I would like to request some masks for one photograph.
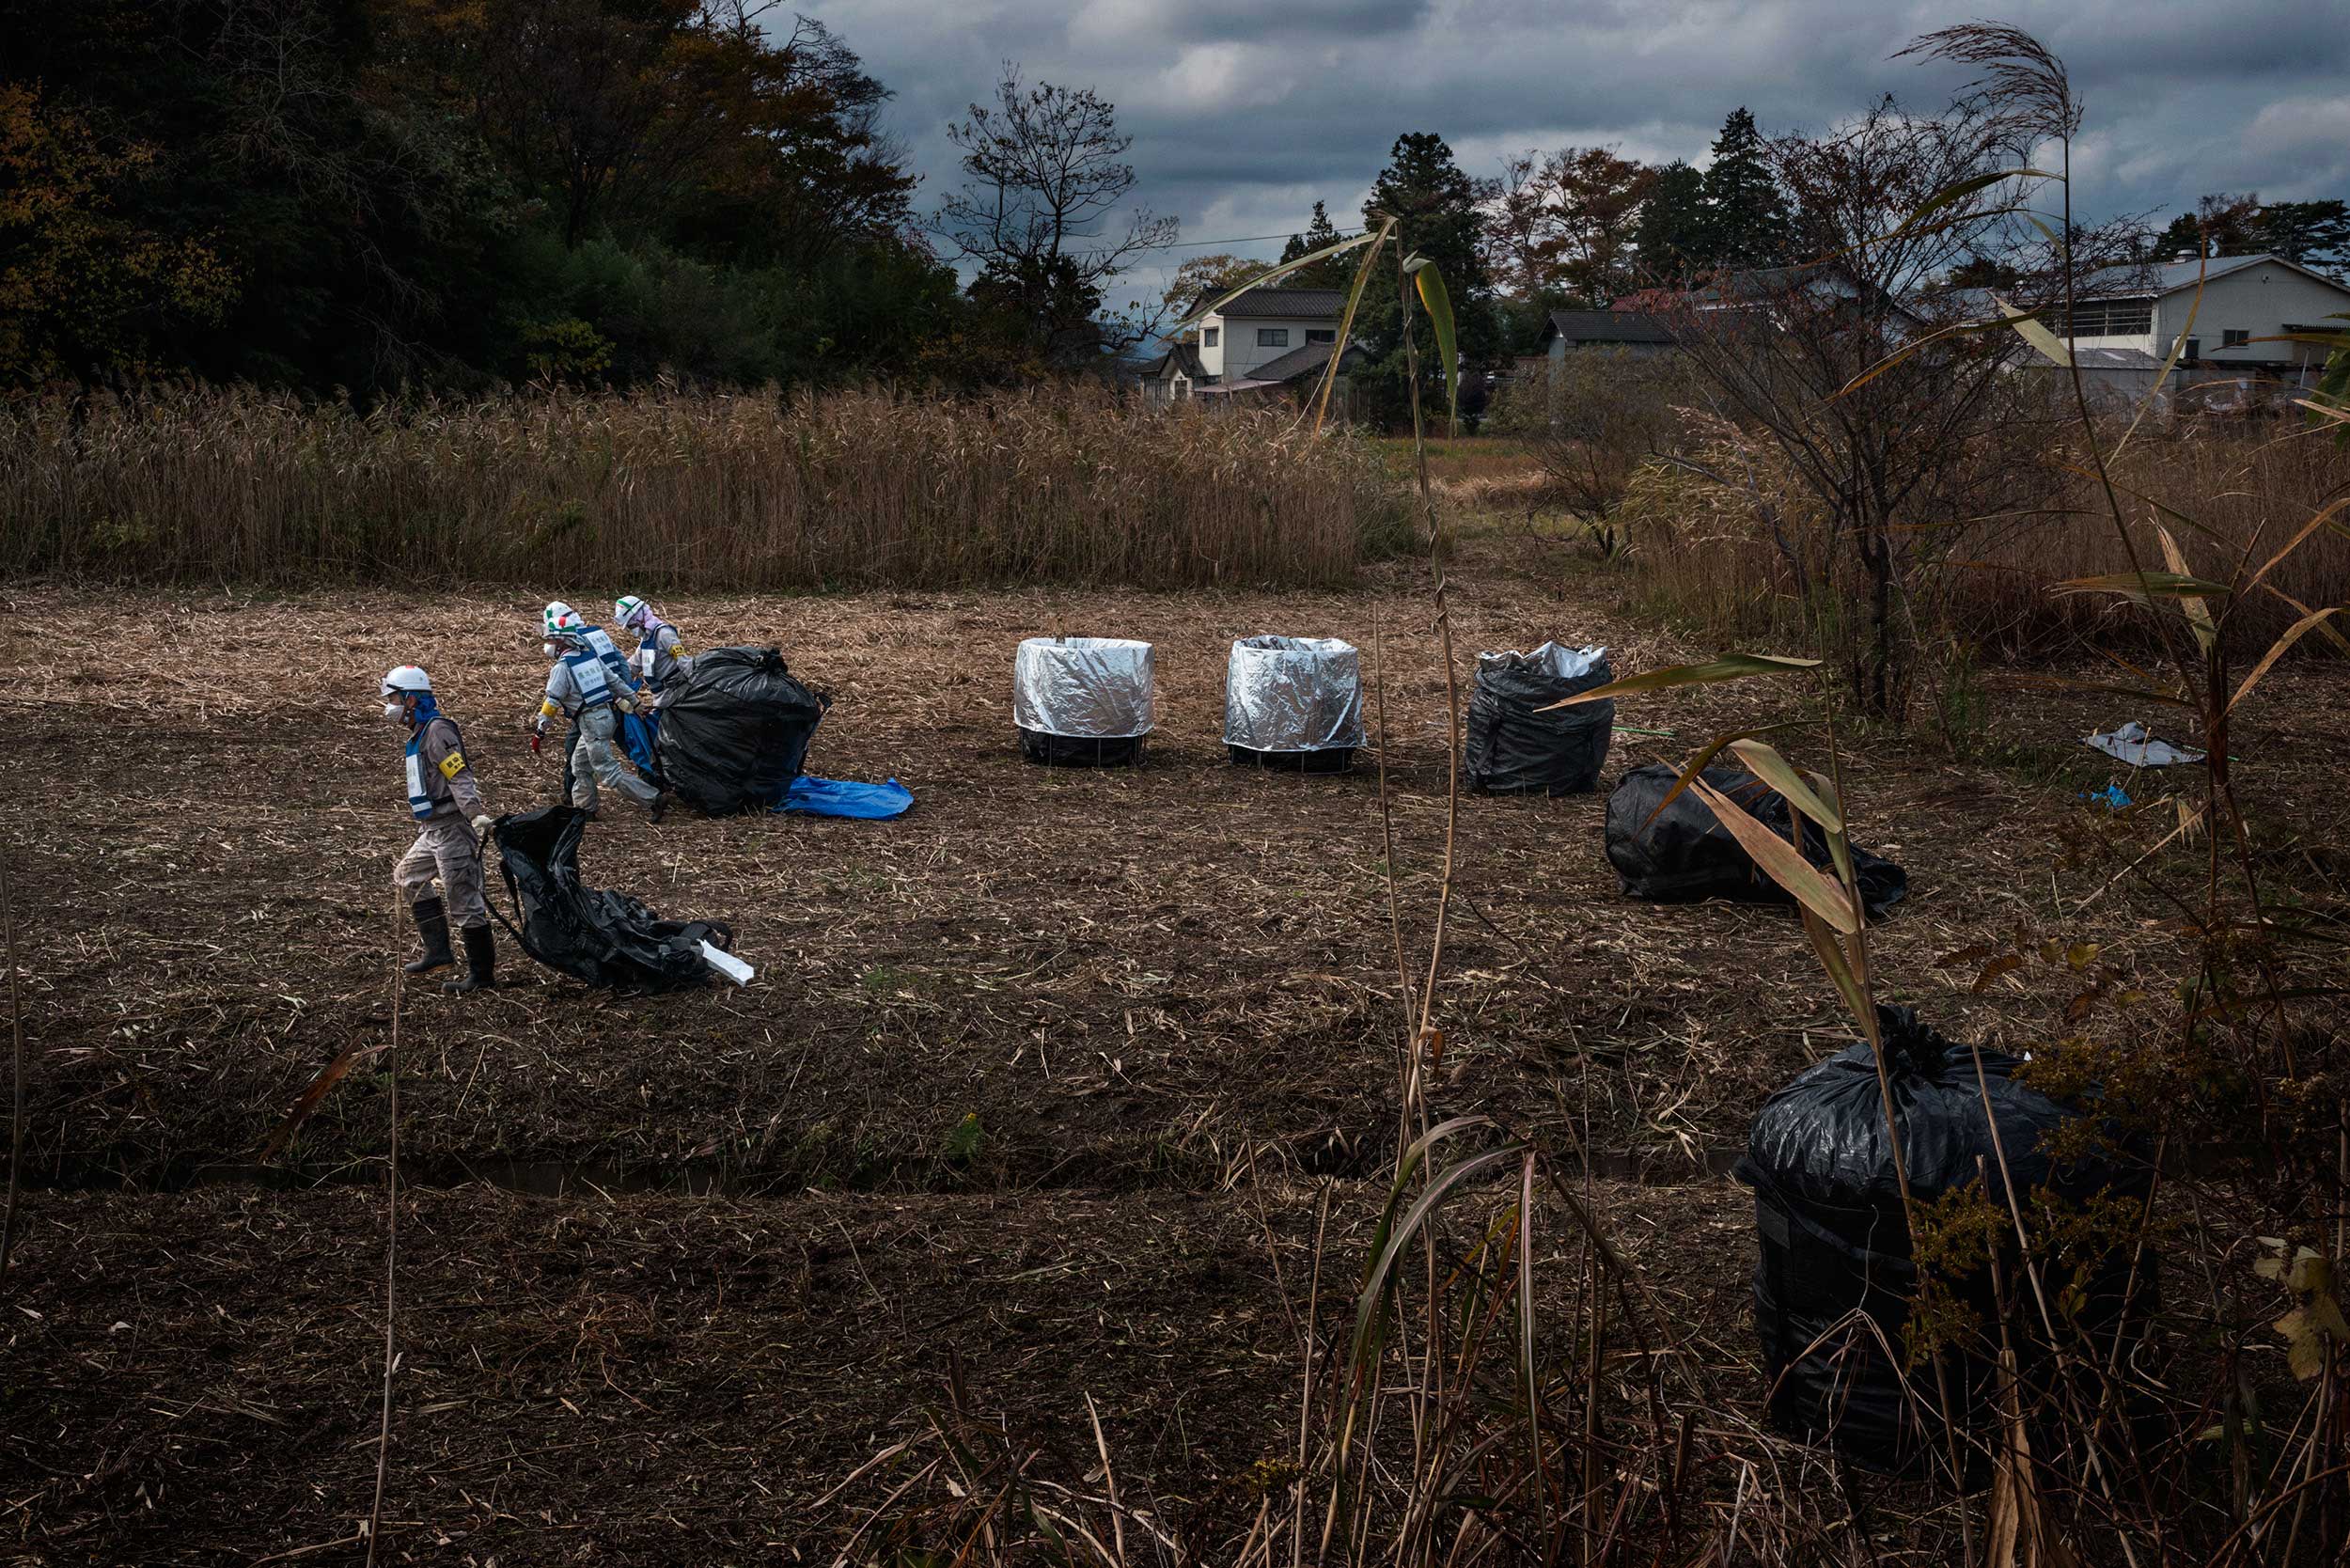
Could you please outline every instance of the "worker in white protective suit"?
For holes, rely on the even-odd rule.
[[[592,816],[599,810],[599,782],[646,806],[652,822],[660,823],[673,796],[623,767],[616,742],[620,712],[634,711],[636,701],[626,662],[610,637],[600,629],[588,626],[567,604],[553,601],[542,611],[543,651],[553,662],[540,708],[534,720],[535,731],[543,737],[555,718],[569,719],[578,727],[578,743],[566,760],[572,802]]]
[[[455,722],[439,712],[427,672],[416,666],[402,666],[390,670],[380,684],[386,718],[406,728],[405,764],[408,808],[421,831],[397,865],[394,880],[408,902],[425,946],[421,957],[402,966],[407,974],[421,976],[455,964],[448,921],[453,915],[462,932],[468,972],[443,984],[446,992],[459,994],[494,987],[494,949],[484,894],[481,838],[494,820],[486,812]],[[436,877],[444,896],[432,896]]]
[[[657,706],[675,693],[691,674],[693,657],[684,648],[677,629],[661,618],[642,597],[626,594],[615,602],[614,615],[621,630],[634,633],[638,639],[632,663],[644,690],[650,694],[650,706]]]

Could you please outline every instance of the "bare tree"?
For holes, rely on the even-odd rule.
[[[1637,357],[1626,351],[1592,348],[1571,350],[1508,383],[1488,414],[1488,429],[1522,441],[1555,492],[1567,503],[1590,541],[1603,557],[1613,557],[1629,543],[1620,512],[1641,468],[1671,460],[1689,440],[1683,411],[1697,399],[1693,371],[1685,357],[1673,353]]]
[[[1864,712],[1899,720],[1910,703],[1920,625],[1939,626],[1947,570],[1967,530],[2028,509],[2027,488],[2045,483],[2043,468],[2021,450],[2030,420],[2010,365],[2013,337],[1952,330],[1989,306],[1935,287],[1982,243],[2002,199],[1993,191],[1947,195],[2014,157],[2018,128],[1982,102],[1960,101],[1938,118],[1909,115],[1888,99],[1831,135],[1771,142],[1766,156],[1811,264],[1719,275],[1681,296],[1668,314],[1711,402],[1751,440],[1774,446],[1811,502],[1799,514],[1775,513],[1774,539],[1794,593],[1814,615]],[[1935,196],[1947,198],[1932,222],[1908,220]]]
[[[1017,65],[1007,62],[992,105],[972,103],[967,119],[948,129],[969,183],[944,202],[935,227],[980,268],[975,291],[993,296],[1022,315],[1052,363],[1069,364],[1140,340],[1154,323],[1144,321],[1104,321],[1100,317],[1108,283],[1137,257],[1173,243],[1178,221],[1126,205],[1138,179],[1124,158],[1133,138],[1118,130],[1114,105],[1089,89],[1023,84]]]

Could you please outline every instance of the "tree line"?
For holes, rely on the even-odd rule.
[[[916,210],[917,177],[881,120],[891,93],[829,27],[760,0],[83,0],[0,17],[0,391],[181,376],[371,398],[401,387],[473,388],[530,382],[978,385],[1107,367],[1148,351],[1167,315],[1264,267],[1229,255],[1194,258],[1163,300],[1118,299],[1136,262],[1177,243],[1177,224],[1146,209],[1114,105],[1089,89],[1029,82],[1009,63],[990,98],[948,128],[957,180],[930,212]],[[1643,164],[1606,148],[1571,147],[1508,159],[1496,176],[1471,175],[1436,133],[1399,136],[1363,210],[1395,215],[1406,248],[1437,260],[1459,309],[1463,358],[1478,367],[1533,351],[1551,309],[1606,306],[1645,286],[1810,259],[1824,238],[1774,174],[1773,146],[1743,107],[1727,117],[1705,166]],[[2140,254],[2259,248],[2337,268],[2350,253],[2344,204],[2213,195],[2165,230],[2138,233]],[[1357,406],[1375,419],[1402,406],[1401,314],[1391,290],[1367,297],[1356,334],[1371,353]],[[1341,231],[1319,202],[1283,260],[1335,243]],[[1953,282],[1998,282],[2012,260],[1984,255],[1952,269]],[[1292,280],[1335,285],[1352,276],[1341,258]]]
[[[0,26],[0,392],[181,377],[371,397],[403,387],[464,389],[513,383],[816,384],[869,380],[954,384],[1026,380],[1122,346],[1104,303],[1110,277],[1137,248],[1172,239],[1172,224],[1144,215],[1118,236],[1096,238],[1136,183],[1110,105],[1088,91],[1026,86],[1009,67],[994,102],[951,130],[965,183],[932,214],[916,211],[916,174],[880,121],[890,92],[825,24],[753,0],[79,0],[65,7],[8,7]]]

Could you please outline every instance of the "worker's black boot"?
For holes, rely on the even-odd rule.
[[[467,974],[444,982],[444,993],[455,995],[494,988],[494,946],[490,926],[463,927],[462,936],[467,964]]]
[[[435,897],[417,901],[413,906],[413,915],[423,940],[424,951],[420,957],[402,967],[409,976],[418,976],[450,966],[455,961],[443,901]]]
[[[663,789],[648,806],[649,816],[651,823],[657,824],[661,823],[675,799],[675,791]]]

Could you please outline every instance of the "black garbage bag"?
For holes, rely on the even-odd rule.
[[[666,781],[686,804],[710,816],[770,810],[778,805],[800,772],[812,734],[829,704],[827,699],[791,675],[777,649],[728,646],[699,653],[682,688],[665,698],[660,707],[657,749]]]
[[[1943,1452],[1935,1371],[1922,1360],[1904,1377],[1904,1334],[1917,1280],[1872,1051],[1859,1040],[1775,1092],[1758,1116],[1736,1176],[1754,1189],[1760,1248],[1755,1278],[1756,1319],[1776,1425],[1806,1440],[1825,1436],[1852,1463],[1881,1471],[1910,1470]],[[1908,1008],[1878,1009],[1911,1196],[1921,1205],[1983,1181],[1989,1200],[2005,1209],[2001,1156],[2027,1215],[2035,1213],[2033,1190],[2076,1207],[2103,1193],[2143,1200],[2149,1190],[2150,1166],[2125,1150],[2057,1161],[2049,1135],[2076,1113],[2014,1078],[2021,1059],[1984,1049],[1979,1084],[1973,1051],[1920,1024]],[[2076,1323],[2092,1336],[2101,1366],[2113,1335],[2143,1325],[2154,1295],[2150,1258],[2133,1280],[2126,1245],[2090,1268]],[[1943,1369],[1952,1404],[1978,1432],[1994,1419],[1994,1364],[1983,1355],[1945,1353]],[[1988,1325],[1997,1312],[1987,1263],[1947,1286]],[[2041,1334],[2017,1334],[2023,1374],[2036,1383],[2048,1371]],[[1985,1089],[1998,1135],[1996,1146],[1984,1112]]]
[[[588,887],[580,880],[575,857],[588,820],[583,811],[564,805],[500,818],[494,830],[506,886],[519,912],[519,941],[535,961],[593,985],[664,991],[701,985],[710,974],[699,944],[730,949],[732,930],[723,922],[666,920],[629,894]]]
[[[1684,790],[1659,815],[1657,808],[1680,775],[1660,762],[1626,772],[1608,797],[1606,820],[1606,851],[1627,896],[1660,902],[1692,902],[1712,898],[1761,902],[1793,902],[1792,897],[1762,872],[1713,810],[1693,790]],[[1750,775],[1726,766],[1704,769],[1702,777],[1781,838],[1786,838],[1791,808],[1781,795]],[[1906,875],[1902,867],[1855,845],[1851,851],[1864,906],[1872,918],[1882,916],[1906,895]],[[1806,818],[1802,843],[1805,856],[1815,868],[1832,865],[1824,830]]]
[[[1469,701],[1465,759],[1470,789],[1488,793],[1543,792],[1554,796],[1594,790],[1611,741],[1614,706],[1612,698],[1544,713],[1550,705],[1615,679],[1604,654],[1589,662],[1582,651],[1547,642],[1531,653],[1482,653]]]

